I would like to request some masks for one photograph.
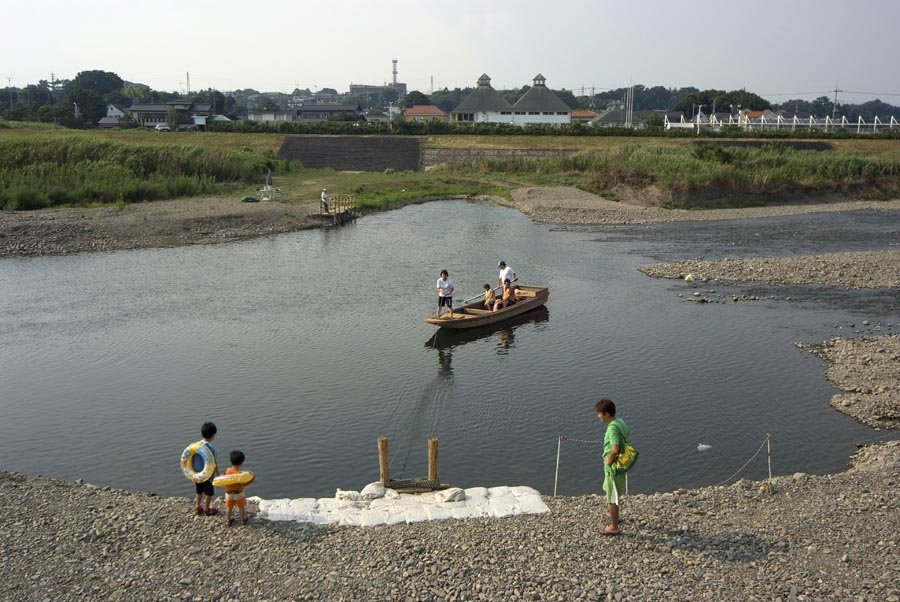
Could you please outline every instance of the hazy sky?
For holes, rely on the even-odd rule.
[[[846,91],[838,100],[857,102],[876,98],[859,92],[872,92],[886,102],[900,105],[900,44],[897,27],[900,22],[900,0],[755,0],[751,2],[631,0],[465,0],[445,1],[419,0],[369,1],[264,0],[260,2],[217,0],[112,2],[96,0],[37,0],[29,2],[4,2],[0,43],[0,85],[21,86],[51,77],[72,78],[81,70],[103,69],[163,91],[184,90],[188,71],[192,90],[249,88],[288,92],[296,87],[348,89],[350,83],[382,84],[391,80],[391,59],[398,59],[399,81],[427,93],[433,88],[472,86],[485,71],[498,89],[528,85],[539,71],[551,87],[584,90],[622,87],[632,83],[726,89],[746,88],[775,101],[820,96],[837,86]]]

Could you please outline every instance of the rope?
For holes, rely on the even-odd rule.
[[[602,441],[585,440],[574,438],[568,437],[563,435],[559,435],[562,440],[574,441],[574,442],[590,444],[602,444]]]
[[[762,443],[756,452],[736,471],[730,476],[716,484],[713,486],[718,486],[724,484],[742,471],[754,460],[766,445],[769,440],[768,436]]]

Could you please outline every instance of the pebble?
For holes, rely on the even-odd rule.
[[[606,503],[601,496],[543,498],[551,513],[495,519],[449,520],[363,528],[272,522],[257,517],[249,527],[227,529],[223,517],[192,517],[192,498],[161,497],[0,471],[0,506],[5,510],[0,532],[3,550],[26,552],[4,554],[4,578],[17,589],[3,592],[12,599],[209,600],[635,600],[654,599],[705,600],[742,599],[752,590],[754,599],[839,599],[838,590],[865,592],[869,599],[886,600],[896,593],[896,572],[885,565],[885,554],[900,547],[900,496],[895,495],[900,467],[900,441],[859,448],[846,472],[829,475],[790,474],[773,479],[772,485],[743,480],[731,485],[630,496],[622,507],[622,537],[603,537]],[[840,560],[841,570],[820,570],[829,557]],[[100,539],[79,539],[77,533],[98,533]]]

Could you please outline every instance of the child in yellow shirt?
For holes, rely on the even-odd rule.
[[[493,305],[496,297],[494,293],[489,284],[484,284],[484,307],[489,310],[493,309]]]

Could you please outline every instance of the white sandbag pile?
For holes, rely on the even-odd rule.
[[[260,515],[273,521],[291,521],[363,527],[436,520],[482,517],[503,517],[521,514],[538,514],[550,511],[541,499],[539,492],[529,487],[519,486],[477,487],[465,489],[457,488],[422,494],[400,494],[376,482],[367,486],[361,492],[338,490],[334,498],[265,499],[251,498],[259,504]]]

